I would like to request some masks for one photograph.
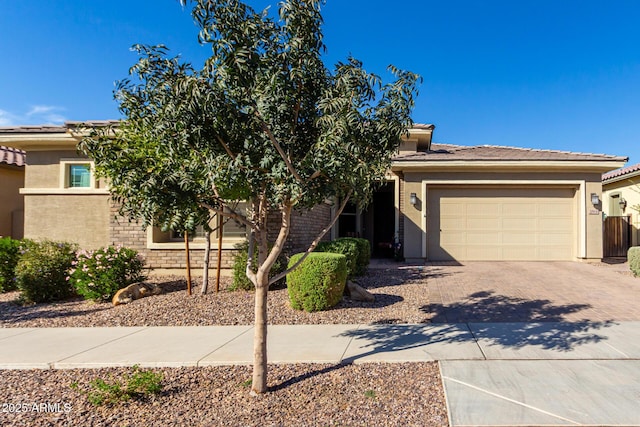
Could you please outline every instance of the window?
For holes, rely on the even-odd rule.
[[[98,182],[96,182],[94,174],[94,162],[88,159],[72,158],[62,158],[60,161],[60,188],[72,190],[74,193],[81,192],[95,192],[99,187]]]
[[[70,164],[68,168],[68,187],[73,188],[89,188],[91,184],[90,180],[91,176],[89,164]]]
[[[184,234],[176,231],[163,231],[158,227],[150,227],[147,236],[147,247],[151,249],[181,249],[184,245]],[[224,241],[223,246],[224,249],[233,249],[235,245],[246,240],[246,227],[242,224],[224,215],[223,237]],[[203,227],[199,225],[194,232],[189,233],[189,240],[194,245],[190,248],[200,249],[205,247],[205,235]],[[216,229],[218,222],[217,215],[214,215],[210,224],[213,231],[211,235],[212,246],[217,246],[218,232]],[[241,202],[234,210],[239,213],[244,213],[247,208],[247,203]]]

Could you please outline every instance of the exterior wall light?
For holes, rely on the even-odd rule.
[[[598,206],[596,205],[600,204],[600,200],[598,194],[596,193],[591,193],[591,202],[594,206]]]
[[[623,198],[620,198],[619,202],[618,202],[621,209],[623,211],[625,210],[627,205],[627,201]]]
[[[411,193],[410,196],[410,203],[413,207],[414,206],[417,204],[417,194],[415,193]]]

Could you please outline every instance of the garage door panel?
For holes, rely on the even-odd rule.
[[[502,233],[502,237],[501,241],[505,247],[505,249],[513,249],[509,246],[519,245],[535,247],[537,242],[537,237],[536,233],[532,232],[506,232]]]
[[[534,211],[535,213],[536,205],[532,203],[504,203],[500,206],[503,206],[503,210],[502,214],[510,217],[525,218],[529,218]]]
[[[427,256],[431,260],[571,260],[574,256],[576,225],[575,188],[526,188],[506,187],[496,188],[429,187],[427,201]]]
[[[544,217],[566,217],[568,213],[567,214],[566,206],[561,200],[557,200],[556,202],[552,204],[548,202],[539,205],[540,209],[537,216]]]
[[[469,217],[494,217],[501,214],[501,207],[494,204],[486,203],[479,202],[475,200],[470,200],[466,205],[466,215]]]
[[[568,233],[540,233],[539,236],[539,246],[556,246],[561,245],[573,236]]]
[[[510,218],[504,218],[502,222],[502,229],[506,231],[531,230],[535,230],[537,228],[538,222],[535,218]]]
[[[490,245],[500,245],[500,235],[496,233],[484,232],[476,232],[470,231],[466,233],[466,245],[473,247],[484,247]]]
[[[564,231],[571,230],[573,226],[573,222],[572,218],[560,217],[555,217],[553,218],[540,218],[538,221],[539,224],[538,229],[541,233],[548,231]]]
[[[479,218],[471,217],[466,219],[466,229],[470,231],[479,230],[498,230],[501,226],[501,222],[500,218]],[[461,225],[462,221],[457,223],[458,227]]]

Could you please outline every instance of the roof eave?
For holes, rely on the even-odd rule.
[[[619,168],[624,165],[624,161],[613,159],[611,160],[557,160],[553,161],[545,160],[512,161],[498,160],[494,161],[488,160],[464,160],[442,161],[407,161],[397,160],[392,162],[392,171],[422,171],[426,170],[430,171],[459,170],[516,170],[520,171],[525,170],[548,170],[559,171],[563,170],[580,171],[585,171],[597,173],[604,173]]]
[[[633,178],[640,177],[640,170],[638,170],[633,172],[621,175],[606,179],[603,179],[602,183],[604,185],[616,183],[622,181]]]

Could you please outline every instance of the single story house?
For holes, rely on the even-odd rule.
[[[459,146],[431,143],[435,126],[416,124],[403,140],[385,182],[376,192],[371,205],[363,212],[349,205],[339,218],[330,236],[361,236],[371,241],[374,256],[392,256],[394,244],[400,243],[405,258],[409,260],[459,261],[482,260],[598,260],[602,258],[602,174],[625,165],[627,158],[602,154],[590,154],[496,146]],[[24,149],[29,156],[24,187],[21,191],[25,199],[25,236],[74,241],[87,248],[118,243],[136,249],[145,255],[150,266],[157,268],[179,268],[184,266],[182,238],[153,228],[143,231],[139,225],[118,217],[116,207],[112,205],[106,184],[93,178],[93,161],[76,153],[77,136],[70,131],[78,122],[68,122],[61,126],[44,126],[0,128],[0,143]],[[335,206],[324,204],[308,212],[295,213],[289,251],[301,250],[335,214]],[[244,231],[231,225],[223,234],[224,266],[229,266],[234,245],[244,240]],[[203,243],[195,241],[191,246],[194,251],[203,250]],[[84,122],[85,125],[103,126],[111,122]],[[197,263],[200,257],[191,257]]]
[[[632,246],[640,246],[640,164],[636,164],[631,166],[616,170],[603,174],[602,178],[603,192],[603,211],[606,216],[611,217],[626,217],[630,228],[630,239],[629,244]]]
[[[23,197],[18,191],[24,187],[25,177],[25,165],[26,161],[25,152],[12,147],[0,146],[0,237],[11,237],[15,239],[19,239],[23,237],[23,216],[24,204]]]

